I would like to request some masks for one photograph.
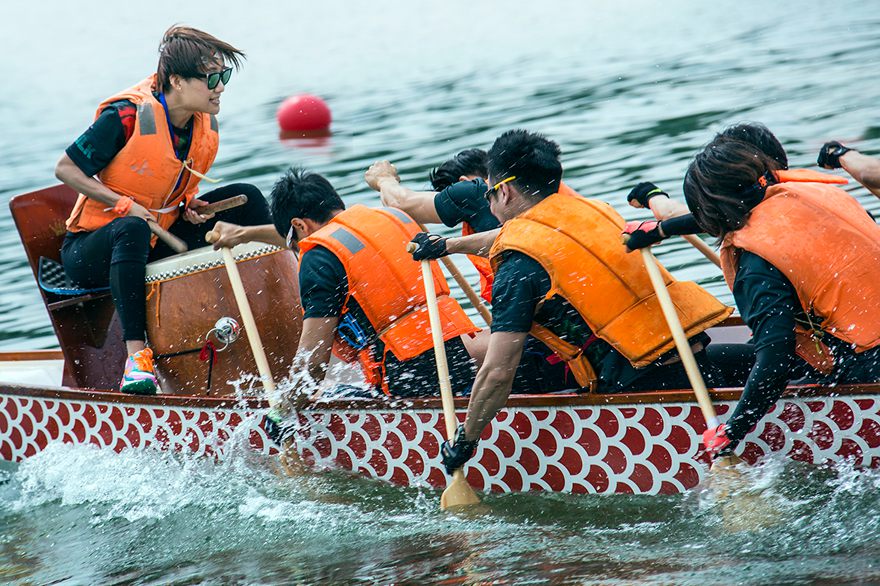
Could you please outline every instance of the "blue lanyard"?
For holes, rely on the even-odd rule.
[[[159,100],[163,107],[170,136],[172,147],[176,157],[183,162],[185,161],[185,157],[180,154],[175,146],[175,137],[174,128],[171,122],[170,116],[166,100],[164,94],[160,92],[158,96]],[[184,177],[184,173],[180,173],[176,184],[174,190],[178,189]],[[188,148],[191,148],[192,136],[192,126],[189,127]]]
[[[185,157],[182,157],[177,151],[175,144],[175,137],[174,128],[171,122],[170,115],[164,93],[159,93],[158,98],[163,107],[170,136],[172,145],[175,155],[179,160],[184,161]],[[192,132],[192,126],[189,127],[188,145],[191,146]]]

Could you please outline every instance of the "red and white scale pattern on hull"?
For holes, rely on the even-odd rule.
[[[19,461],[35,455],[51,442],[58,441],[74,444],[88,444],[117,451],[133,448],[149,448],[212,456],[221,455],[233,431],[247,416],[245,411],[191,408],[62,400],[0,395],[0,460]],[[255,426],[250,443],[267,444],[263,431]]]
[[[635,406],[538,407],[505,410],[484,435],[474,459],[465,467],[469,481],[477,488],[499,492],[538,490],[584,493],[676,493],[697,486],[707,468],[699,437],[704,427],[698,406],[691,404],[652,404]],[[250,447],[265,453],[272,451],[263,430],[251,422],[260,420],[245,410],[110,404],[0,395],[0,459],[18,461],[36,454],[51,441],[96,445],[117,450],[146,447],[222,457],[235,428],[247,421]],[[440,411],[327,411],[304,412],[298,446],[306,461],[324,467],[347,470],[400,485],[446,486],[437,451],[444,431]],[[793,459],[818,463],[848,458],[858,467],[880,467],[880,397],[839,397],[783,400],[768,414],[741,447],[744,457],[751,462],[771,452],[783,452]],[[720,416],[729,411],[733,403],[717,404]]]

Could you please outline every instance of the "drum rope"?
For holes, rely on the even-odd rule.
[[[218,352],[212,341],[208,340],[201,348],[194,348],[175,352],[159,354],[155,355],[153,359],[158,360],[177,357],[192,354],[198,352],[200,361],[204,362],[208,362],[208,370],[207,377],[206,394],[210,395],[211,391],[213,367],[217,359]]]

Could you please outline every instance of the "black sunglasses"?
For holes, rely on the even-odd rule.
[[[214,90],[221,81],[222,81],[225,86],[231,78],[232,70],[231,66],[219,71],[205,74],[206,83],[209,90]]]

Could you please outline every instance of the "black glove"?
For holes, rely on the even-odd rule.
[[[652,197],[660,195],[664,196],[668,198],[668,194],[651,182],[641,182],[632,189],[627,196],[627,201],[631,206],[633,201],[637,202],[644,208],[649,209],[649,201]]]
[[[818,166],[828,169],[837,169],[841,168],[840,157],[846,153],[854,149],[847,147],[836,141],[829,141],[824,144],[821,149],[818,156],[817,161]]]
[[[651,220],[642,222],[632,221],[627,223],[625,229],[622,233],[622,243],[626,245],[628,252],[648,247],[665,239],[667,237],[660,234],[660,222],[655,220]]]
[[[463,424],[457,428],[454,443],[447,441],[443,442],[441,446],[441,454],[442,462],[448,474],[451,475],[458,469],[462,467],[473,455],[478,444],[478,440],[471,441],[465,440],[465,429]]]
[[[425,232],[420,232],[410,241],[419,247],[411,253],[415,261],[432,260],[448,255],[446,243],[446,238]]]
[[[292,434],[292,427],[289,422],[285,422],[281,414],[273,409],[271,409],[263,416],[262,425],[267,435],[278,447],[282,446],[285,439]]]

